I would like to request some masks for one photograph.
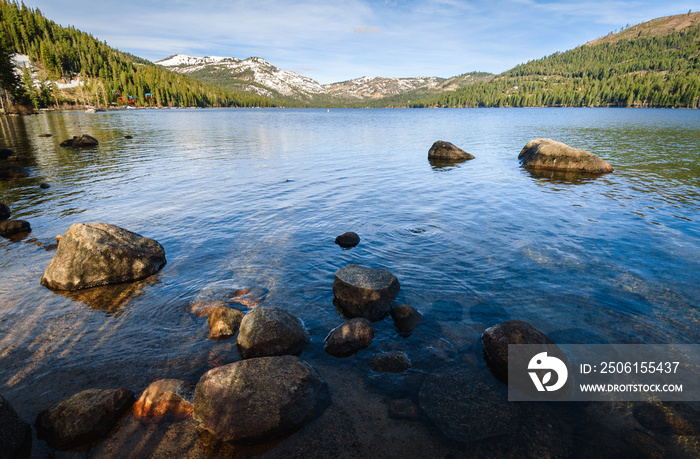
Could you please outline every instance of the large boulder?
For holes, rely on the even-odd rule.
[[[142,393],[133,406],[133,412],[135,417],[144,422],[157,421],[165,416],[171,416],[176,419],[187,418],[193,411],[193,404],[194,384],[182,380],[172,379],[162,379],[151,383]]]
[[[364,317],[373,321],[381,320],[389,311],[394,300],[399,293],[400,287],[398,279],[390,272],[386,270],[366,267],[350,264],[336,271],[334,280],[333,291],[337,305],[347,317]]]
[[[8,220],[11,215],[11,212],[10,207],[3,203],[0,203],[0,221]]]
[[[370,345],[374,337],[374,328],[372,324],[368,319],[362,318],[357,318],[349,320],[332,330],[325,339],[325,352],[336,357],[347,357]]]
[[[595,174],[600,174],[612,172],[613,168],[610,164],[587,151],[575,148],[560,142],[544,138],[530,140],[522,150],[518,157],[524,167],[529,170],[546,170],[568,172],[573,172]]]
[[[218,308],[214,309],[208,319],[208,324],[210,329],[209,338],[212,339],[224,339],[234,335],[238,330],[244,315],[241,311],[227,306],[219,306]]]
[[[0,456],[10,458],[29,458],[32,444],[32,435],[31,426],[19,418],[16,412],[7,400],[0,396]]]
[[[96,443],[104,438],[121,418],[131,407],[134,401],[134,393],[127,389],[89,389],[76,394],[53,405],[47,409],[39,413],[35,424],[38,438],[45,440],[51,448],[62,450],[67,450]]]
[[[84,134],[77,136],[73,136],[73,138],[64,141],[60,143],[60,147],[77,148],[84,148],[95,147],[99,145],[98,140],[86,134]]]
[[[245,315],[241,321],[237,343],[241,356],[245,359],[268,356],[293,355],[299,355],[303,349],[310,341],[310,335],[302,320],[282,309],[274,307],[259,307]]]
[[[431,147],[428,154],[428,160],[449,161],[457,162],[474,159],[475,157],[451,143],[444,141],[436,141]]]
[[[194,398],[194,419],[199,422],[201,427],[209,431],[222,441],[247,442],[264,441],[285,435],[294,431],[314,412],[323,382],[315,370],[305,362],[294,356],[277,356],[250,359],[215,368],[204,374],[196,386]]]
[[[56,253],[42,276],[41,284],[54,290],[78,290],[102,285],[122,283],[143,279],[155,273],[163,267],[166,262],[164,249],[158,242],[116,226],[102,223],[72,224],[62,237]]]
[[[519,320],[509,320],[493,326],[485,330],[482,336],[484,354],[492,370],[497,377],[507,382],[508,378],[508,345],[548,345],[555,344],[545,334],[526,322]]]
[[[7,220],[3,221],[0,221],[0,236],[5,237],[10,237],[16,234],[22,233],[26,233],[31,231],[31,226],[27,221],[21,220]]]

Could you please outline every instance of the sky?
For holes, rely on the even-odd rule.
[[[463,0],[171,0],[24,0],[25,5],[39,9],[48,18],[64,26],[73,26],[121,50],[155,62],[177,53],[194,56],[261,57],[278,67],[305,75],[325,84],[367,76],[398,77],[438,76],[446,78],[474,71],[500,73],[522,63],[576,47],[612,31],[659,17],[700,10],[699,1],[667,0],[593,0],[571,1],[549,0],[501,0],[481,1]]]

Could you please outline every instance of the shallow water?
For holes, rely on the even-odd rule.
[[[11,206],[14,218],[28,220],[40,245],[0,238],[0,391],[27,421],[53,402],[89,387],[128,387],[137,393],[153,380],[171,376],[195,381],[210,367],[239,360],[234,341],[208,341],[206,320],[189,312],[190,304],[199,297],[231,289],[253,287],[265,293],[260,304],[283,307],[303,319],[313,340],[302,355],[329,383],[333,404],[319,420],[266,451],[269,456],[302,454],[301,440],[345,417],[357,438],[336,441],[345,455],[365,456],[370,445],[388,448],[410,434],[422,441],[422,455],[463,454],[463,444],[444,437],[418,409],[418,390],[425,375],[455,367],[490,376],[481,359],[479,337],[485,328],[507,319],[524,319],[559,342],[662,343],[699,343],[700,266],[700,111],[605,109],[289,110],[145,110],[96,113],[49,113],[23,118],[0,118],[0,146],[14,149],[33,176],[0,182],[0,200]],[[88,295],[58,295],[39,285],[41,275],[54,253],[44,248],[74,222],[112,223],[155,239],[165,247],[168,263],[160,273],[143,283]],[[372,347],[348,359],[333,359],[323,353],[323,338],[343,320],[332,303],[333,273],[348,262],[391,270],[402,284],[399,299],[424,313],[424,322],[408,339],[398,336],[389,318],[379,323]],[[530,139],[546,136],[592,152],[612,163],[616,172],[597,178],[536,176],[520,168],[516,156]],[[369,358],[378,350],[405,349],[415,366],[406,376],[379,374],[369,369]],[[447,140],[475,155],[477,159],[449,167],[432,166],[426,153],[435,140]],[[76,151],[59,148],[58,143],[81,132],[100,139],[97,150]],[[410,400],[419,412],[418,419],[392,419],[382,401]],[[561,432],[596,428],[596,415],[564,422]],[[363,241],[347,251],[332,243],[344,231],[356,231]],[[560,450],[544,435],[544,442],[557,456],[576,451],[576,439]],[[117,456],[127,447],[118,442],[100,454]],[[382,440],[367,438],[374,425],[383,427]],[[499,444],[470,443],[477,454]],[[327,453],[328,443],[306,452]],[[35,451],[47,448],[35,440]]]

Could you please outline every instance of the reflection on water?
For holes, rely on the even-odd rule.
[[[52,403],[87,387],[127,387],[137,392],[157,378],[173,377],[195,382],[208,368],[239,360],[235,341],[209,341],[206,319],[192,312],[193,305],[220,302],[245,310],[262,305],[283,307],[304,320],[313,338],[302,354],[328,382],[333,404],[319,417],[285,440],[259,450],[270,457],[312,455],[324,450],[359,456],[395,456],[391,444],[413,444],[419,456],[464,456],[464,444],[448,439],[435,426],[449,421],[426,418],[418,396],[426,377],[461,372],[493,385],[482,358],[480,337],[485,328],[508,319],[523,319],[561,342],[660,343],[697,343],[700,299],[696,278],[700,268],[700,113],[696,111],[563,109],[445,110],[141,110],[125,112],[45,114],[21,118],[0,117],[0,146],[17,152],[17,165],[31,170],[31,177],[0,181],[0,200],[12,207],[12,218],[30,221],[32,236],[46,245],[75,222],[109,222],[159,241],[165,248],[169,264],[149,281],[63,295],[46,290],[38,281],[54,253],[36,245],[0,240],[0,391],[28,421]],[[592,452],[581,440],[581,431],[605,439],[607,452],[684,452],[662,425],[658,410],[595,405],[569,412],[545,407],[521,407],[533,420],[556,416],[558,422],[520,429],[511,443],[489,438],[468,443],[475,455],[499,455],[514,451]],[[388,269],[398,277],[402,288],[397,300],[423,312],[423,321],[408,338],[398,334],[390,318],[375,324],[375,339],[370,348],[346,359],[334,359],[323,352],[323,338],[343,320],[333,306],[333,272],[349,263]],[[614,165],[616,172],[596,178],[533,174],[521,168],[517,156],[528,140],[546,136],[592,152]],[[150,430],[126,422],[125,431],[104,443],[93,455],[118,457],[136,447],[146,454],[186,448],[196,458],[207,454],[193,423]],[[436,165],[425,161],[430,144],[441,138],[467,147],[478,159],[457,165]],[[368,364],[373,353],[394,350],[406,351],[414,367],[405,374],[378,374]],[[98,149],[79,151],[58,147],[61,141],[83,133],[99,139]],[[343,251],[332,241],[347,230],[359,233],[361,244]],[[698,408],[691,404],[679,416],[699,430]],[[434,381],[436,387],[450,386],[450,378]],[[684,440],[692,452],[694,438]]]

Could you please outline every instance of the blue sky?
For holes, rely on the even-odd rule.
[[[659,17],[700,10],[700,3],[688,1],[607,0],[603,1],[513,0],[474,1],[448,0],[258,0],[254,1],[192,0],[122,0],[118,2],[102,0],[23,0],[27,6],[40,9],[45,16],[65,26],[72,25],[119,49],[153,61],[178,53],[200,56],[262,57],[278,67],[306,75],[324,84],[366,76],[403,77],[431,76],[448,77],[472,71],[502,72],[520,63],[570,49],[615,30]]]

